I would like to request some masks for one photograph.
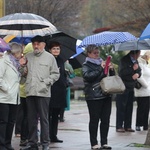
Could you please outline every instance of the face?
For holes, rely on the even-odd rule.
[[[22,56],[22,51],[20,51],[18,52],[13,54],[13,55],[16,59],[20,59]]]
[[[91,53],[88,53],[88,57],[95,59],[99,58],[99,55],[100,53],[98,49],[93,50]]]
[[[32,43],[34,51],[34,53],[38,53],[42,52],[45,47],[45,43],[43,42],[35,42],[33,43]]]
[[[55,46],[53,47],[49,50],[53,56],[58,57],[56,56],[60,55],[60,47],[59,46]]]

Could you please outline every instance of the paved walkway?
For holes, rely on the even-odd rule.
[[[85,101],[71,101],[71,110],[65,112],[65,122],[59,123],[59,128],[58,135],[59,139],[63,139],[64,143],[51,143],[50,145],[50,149],[53,150],[90,150],[89,136],[88,131],[88,122],[89,118],[88,117],[88,113]],[[113,102],[112,111],[111,117],[109,134],[108,139],[108,143],[111,147],[112,145],[112,150],[150,150],[150,148],[144,148],[132,147],[131,144],[134,143],[138,143],[143,144],[145,141],[147,133],[147,131],[143,131],[131,133],[117,133],[115,130],[116,113],[115,102]],[[20,139],[13,136],[13,140],[12,145],[14,146],[15,150],[19,150],[20,149],[19,144]],[[134,105],[133,120],[133,128],[135,128],[135,114],[136,104]]]

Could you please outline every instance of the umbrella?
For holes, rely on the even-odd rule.
[[[114,46],[114,50],[116,51],[131,50],[150,50],[150,39],[146,39],[144,40],[138,40],[130,41],[122,43],[116,44]]]
[[[46,43],[46,49],[48,52],[48,46],[50,42],[55,41],[59,42],[61,46],[61,50],[60,57],[65,61],[69,59],[70,57],[76,53],[76,43],[77,39],[63,32],[59,31],[50,35],[46,35],[45,37]]]
[[[74,68],[72,69],[77,69],[82,67],[83,62],[85,61],[86,55],[84,53],[84,48],[82,48],[78,47],[82,41],[81,40],[77,40],[76,45],[76,54],[74,54],[74,55],[70,57],[69,62],[72,66]]]
[[[73,59],[72,56],[69,60],[69,62],[72,66],[74,70],[75,69],[81,68],[83,63],[85,62],[86,56],[83,51],[82,53],[81,53],[75,57]]]
[[[8,44],[3,40],[5,39],[0,38],[0,52],[4,52],[10,50],[10,48]]]
[[[145,39],[150,38],[150,22],[143,31],[139,39],[141,40]]]
[[[112,32],[107,31],[103,32],[89,36],[85,37],[82,42],[79,46],[80,47],[87,47],[89,45],[93,44],[99,46],[111,45],[119,43],[122,43],[127,41],[136,40],[137,38],[135,36],[128,32]]]
[[[42,35],[53,33],[57,31],[56,27],[49,22],[49,21],[42,17],[38,15],[30,13],[15,13],[13,14],[7,15],[1,18],[0,19],[0,35],[14,35],[22,37],[30,37],[38,35],[44,36]]]

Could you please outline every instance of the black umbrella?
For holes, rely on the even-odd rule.
[[[8,15],[7,15],[1,18],[0,19],[0,35],[13,35],[23,37],[32,37],[36,35],[40,35],[42,36],[48,34],[53,33],[57,31],[56,27],[49,22],[49,21],[42,17],[38,15],[30,13],[16,13]]]
[[[60,31],[55,33],[54,33],[50,35],[45,36],[46,45],[46,49],[48,52],[48,46],[50,42],[55,41],[59,42],[61,45],[61,50],[60,57],[63,58],[64,61],[68,60],[69,58],[75,54],[76,54],[76,45],[77,39],[67,34]]]
[[[69,58],[69,63],[72,65],[73,69],[77,69],[82,67],[82,65],[84,62],[86,58],[86,54],[85,56],[84,52],[81,53],[75,57],[70,59]]]

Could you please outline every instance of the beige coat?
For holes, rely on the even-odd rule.
[[[6,53],[4,56],[0,58],[0,103],[11,104],[19,104],[20,102],[19,96],[20,98],[19,91],[19,83],[20,79],[19,74],[16,68],[15,68],[10,60],[8,55]]]
[[[37,56],[32,52],[27,54],[26,57],[28,61],[27,65],[28,71],[26,82],[26,87],[25,85],[26,91],[26,96],[33,96],[50,97],[51,95],[51,86],[52,86],[54,82],[58,80],[60,75],[59,73],[59,69],[57,66],[56,60],[55,59],[53,55],[45,51],[43,53]]]

